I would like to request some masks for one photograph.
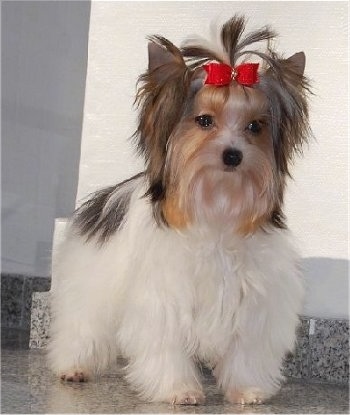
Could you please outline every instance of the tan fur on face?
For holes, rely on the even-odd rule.
[[[191,221],[188,215],[188,212],[180,208],[178,200],[175,193],[174,195],[168,196],[162,203],[162,210],[163,216],[169,226],[176,229],[181,229],[185,228],[189,225]]]
[[[163,215],[172,227],[185,227],[194,222],[221,223],[241,233],[245,234],[253,232],[266,221],[276,203],[275,178],[273,148],[268,126],[264,125],[262,133],[256,136],[246,132],[246,127],[252,120],[263,120],[267,125],[266,102],[261,91],[241,87],[234,83],[229,87],[217,87],[205,86],[198,93],[191,113],[179,126],[172,137],[168,149],[167,168],[167,196],[163,206]],[[243,160],[241,165],[233,169],[226,167],[222,161],[222,152],[229,146],[242,150]],[[203,129],[194,122],[195,115],[209,114],[214,117],[215,125],[208,129]]]

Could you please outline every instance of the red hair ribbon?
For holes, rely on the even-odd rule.
[[[245,63],[233,68],[231,66],[224,63],[220,63],[214,62],[214,63],[205,64],[203,67],[207,73],[207,77],[205,83],[206,84],[221,86],[229,85],[233,79],[238,83],[244,86],[251,86],[257,83],[259,79],[258,76],[258,71],[259,63]]]

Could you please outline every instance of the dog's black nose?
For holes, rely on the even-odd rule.
[[[228,148],[223,151],[223,156],[222,154],[223,161],[225,165],[235,167],[239,165],[242,161],[243,157],[243,155],[241,151],[233,148]]]

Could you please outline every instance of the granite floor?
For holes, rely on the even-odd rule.
[[[214,380],[207,371],[203,373],[205,391],[207,398],[206,405],[196,407],[186,406],[176,407],[165,404],[147,404],[138,399],[122,377],[122,369],[120,365],[115,368],[95,382],[74,384],[63,384],[47,370],[44,350],[29,350],[22,347],[27,343],[28,337],[26,333],[11,331],[2,335],[2,357],[1,413],[141,413],[263,413],[277,413],[281,414],[294,413],[318,413],[349,413],[349,394],[348,387],[339,385],[307,383],[298,381],[288,381],[282,388],[279,394],[268,403],[258,406],[242,406],[225,403],[222,396],[216,388]]]

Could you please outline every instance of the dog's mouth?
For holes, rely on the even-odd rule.
[[[231,173],[236,172],[239,170],[238,166],[225,166],[224,165],[223,172],[227,173]]]

